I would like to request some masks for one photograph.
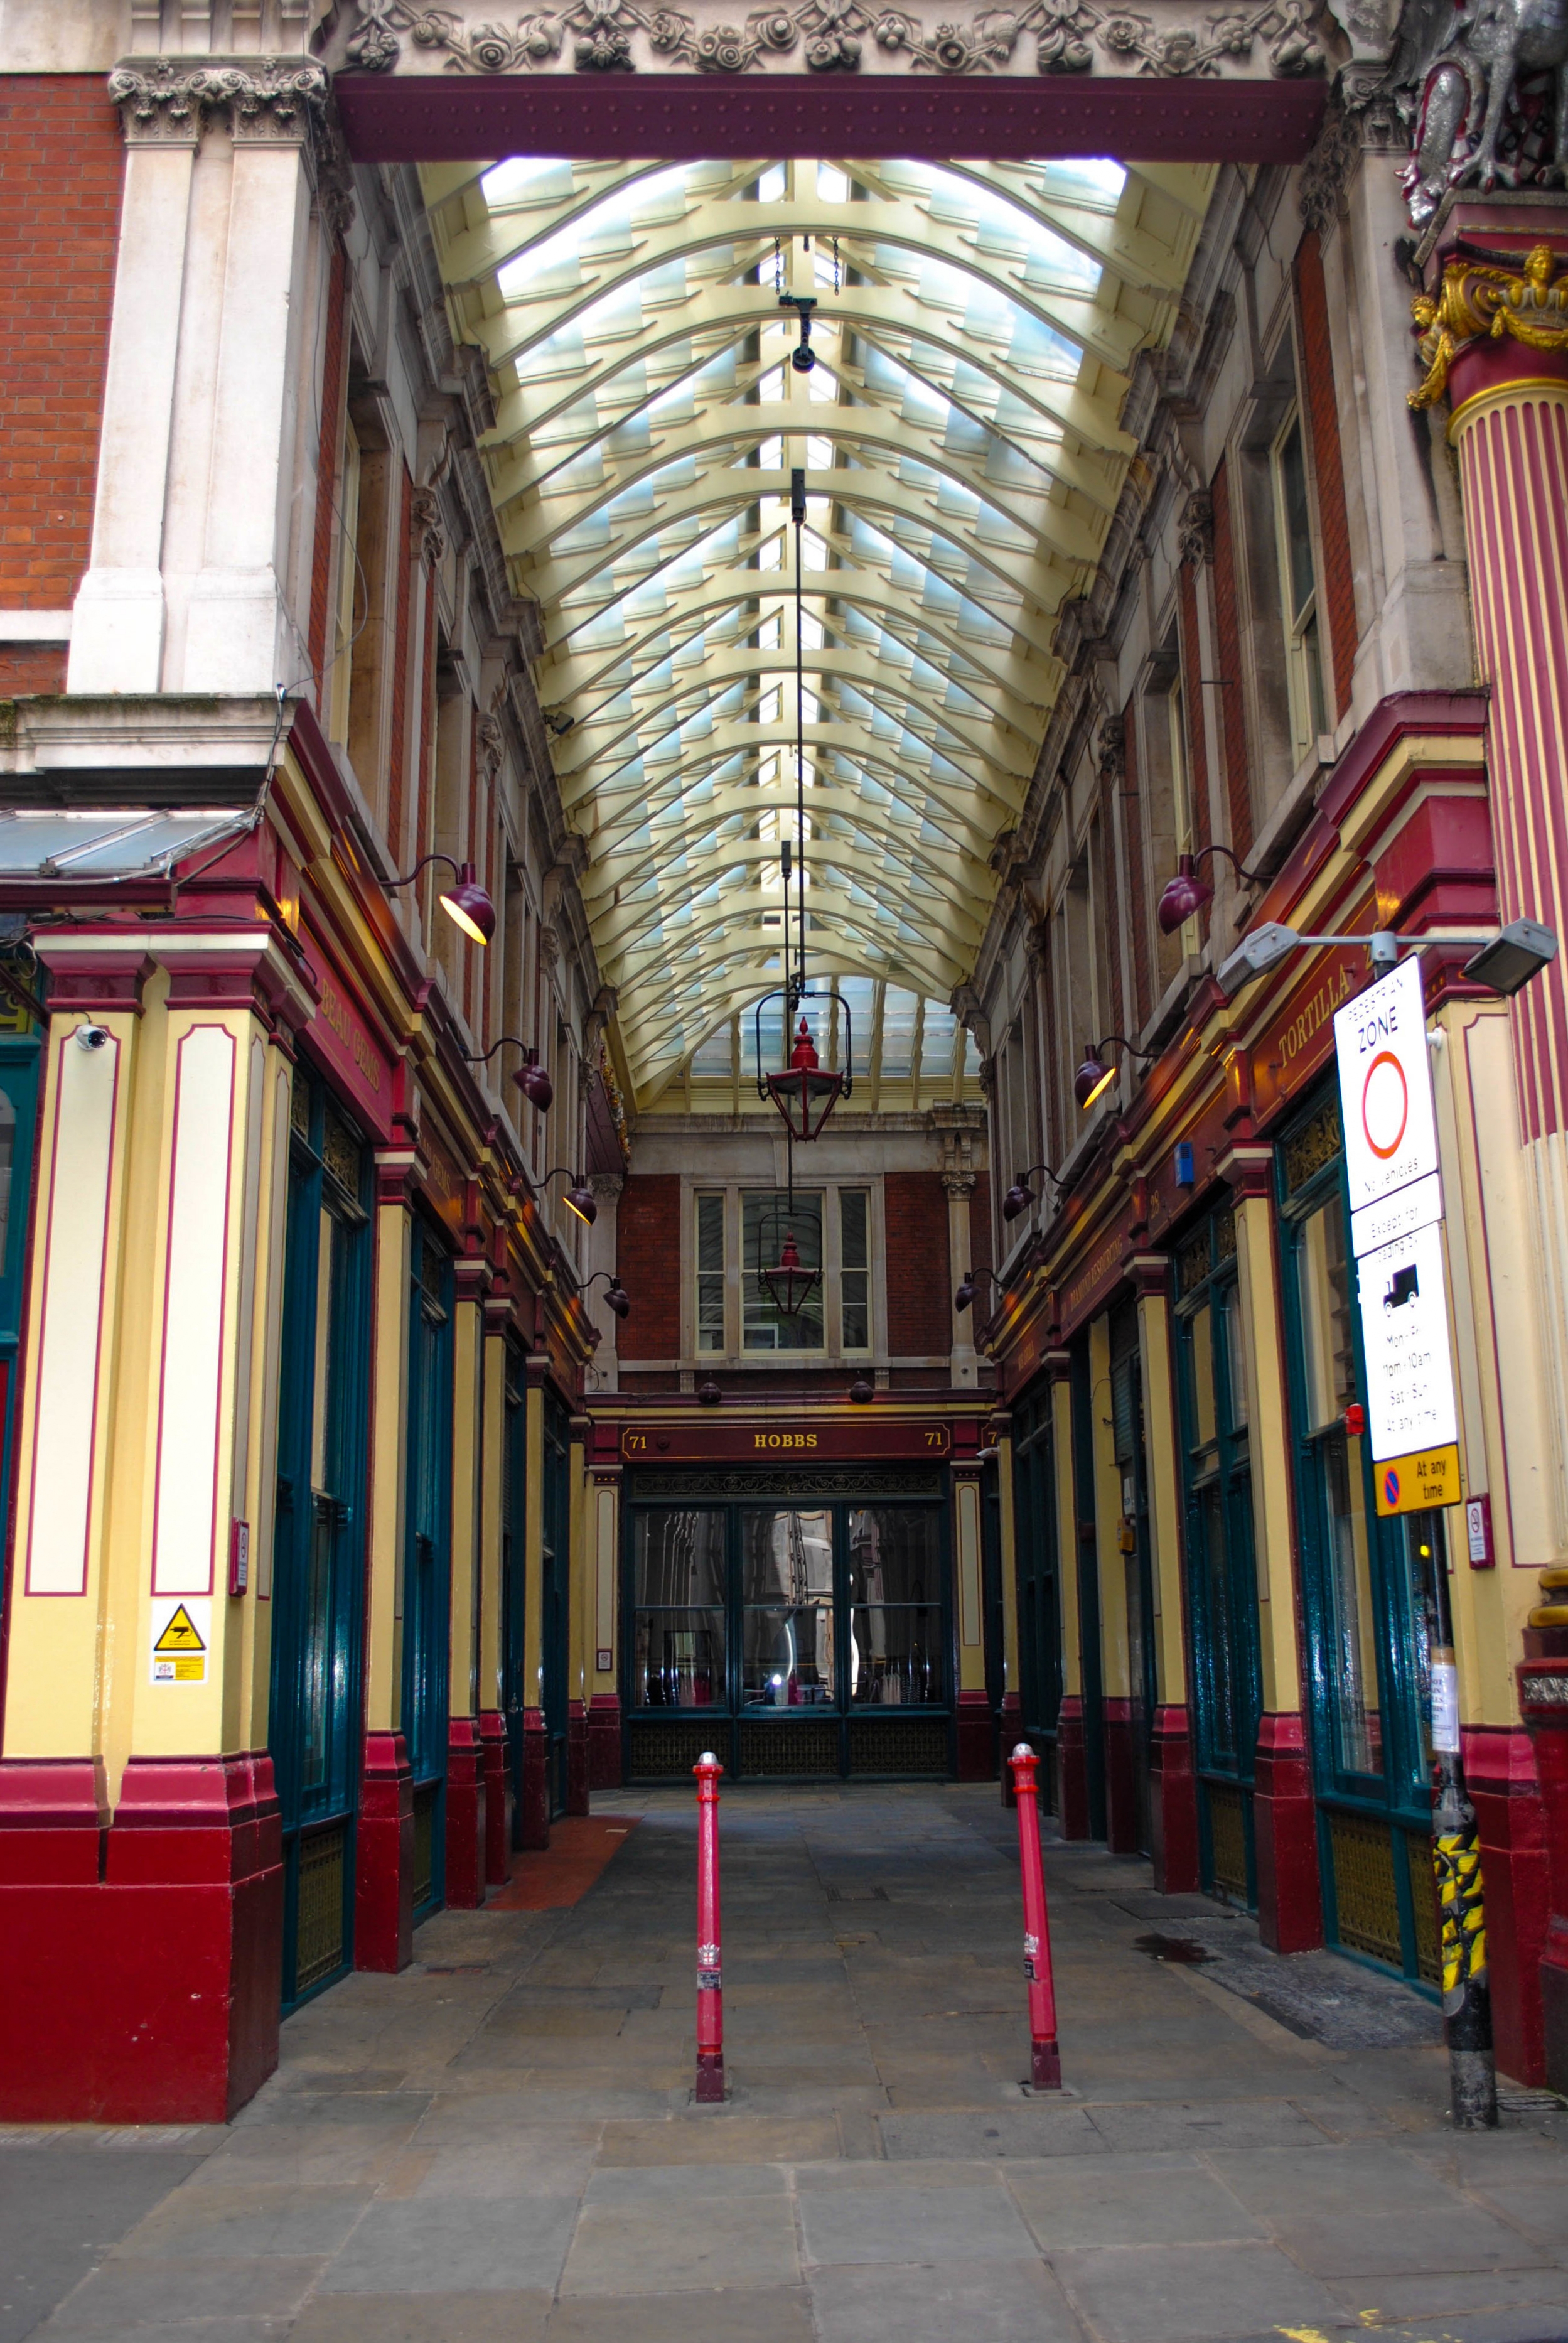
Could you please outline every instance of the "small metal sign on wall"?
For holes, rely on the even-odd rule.
[[[1367,1380],[1367,1416],[1378,1513],[1391,1515],[1458,1503],[1461,1495],[1457,1413],[1449,1331],[1442,1234],[1442,1202],[1432,1089],[1419,959],[1412,956],[1339,1011],[1334,1021],[1343,1140]]]

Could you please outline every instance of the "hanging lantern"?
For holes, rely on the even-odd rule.
[[[779,1315],[788,1318],[797,1316],[820,1279],[820,1269],[806,1267],[801,1262],[793,1232],[786,1230],[779,1262],[775,1267],[760,1269],[759,1277]]]
[[[783,1072],[770,1073],[764,1078],[765,1091],[781,1112],[792,1139],[802,1143],[816,1139],[840,1095],[848,1091],[845,1073],[822,1070],[806,1018],[802,1014],[789,1067]]]

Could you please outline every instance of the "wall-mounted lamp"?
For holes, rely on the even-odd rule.
[[[563,1200],[570,1210],[587,1225],[591,1226],[597,1219],[598,1208],[596,1200],[582,1176],[564,1167],[554,1167],[537,1185],[541,1196],[551,1180],[559,1175],[572,1182],[563,1192]]]
[[[978,1280],[984,1278],[994,1285],[996,1282],[992,1272],[983,1267],[978,1271],[972,1267],[966,1270],[962,1280],[954,1293],[954,1309],[960,1312],[969,1309],[975,1301],[979,1289]]]
[[[1381,975],[1397,965],[1401,946],[1473,947],[1463,975],[1506,998],[1513,994],[1557,956],[1558,940],[1549,928],[1523,918],[1491,934],[1401,936],[1390,930],[1376,930],[1367,935],[1302,934],[1280,922],[1266,922],[1245,936],[1215,973],[1215,981],[1227,1002],[1250,982],[1266,973],[1294,950],[1308,946],[1341,947],[1364,945],[1374,968]]]
[[[1111,1085],[1118,1070],[1118,1062],[1106,1058],[1104,1052],[1115,1046],[1145,1063],[1150,1062],[1154,1053],[1140,1050],[1122,1036],[1112,1034],[1086,1046],[1084,1057],[1073,1078],[1073,1094],[1080,1110],[1088,1111]]]
[[[388,892],[408,886],[431,863],[444,863],[456,874],[452,885],[438,891],[437,900],[449,917],[464,934],[481,946],[489,945],[498,921],[495,907],[489,895],[477,880],[475,867],[470,861],[460,864],[445,853],[432,853],[421,859],[407,875],[385,882]]]
[[[618,1318],[624,1320],[630,1313],[631,1301],[617,1272],[601,1270],[586,1281],[579,1290],[584,1297],[599,1278],[607,1280],[607,1291],[604,1298],[608,1306]]]
[[[1014,1182],[1005,1193],[1001,1204],[1002,1217],[1010,1222],[1038,1202],[1037,1194],[1030,1189],[1028,1182],[1036,1172],[1043,1173],[1060,1191],[1062,1183],[1051,1169],[1041,1163],[1016,1174]]]
[[[1221,854],[1231,862],[1240,879],[1253,882],[1260,875],[1245,870],[1232,851],[1222,845],[1214,844],[1179,857],[1177,873],[1166,883],[1157,908],[1157,920],[1163,933],[1171,934],[1213,899],[1213,886],[1199,875],[1198,864],[1211,855]]]
[[[487,1063],[499,1049],[508,1043],[519,1047],[524,1052],[522,1064],[514,1073],[512,1078],[523,1093],[524,1097],[542,1113],[548,1111],[553,1101],[553,1085],[546,1069],[538,1063],[538,1050],[521,1042],[520,1036],[502,1035],[487,1052],[468,1055],[469,1063]]]

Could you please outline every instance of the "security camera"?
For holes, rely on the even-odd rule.
[[[79,1046],[87,1051],[96,1051],[104,1047],[112,1038],[107,1028],[91,1023],[86,1023],[76,1029],[75,1037]]]

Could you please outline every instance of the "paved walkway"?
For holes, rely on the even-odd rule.
[[[420,1931],[409,1973],[347,1980],[286,2025],[281,2073],[226,2130],[0,2132],[0,2340],[179,2338],[225,2343],[1173,2343],[1284,2336],[1306,2343],[1382,2328],[1432,2343],[1539,2343],[1568,2337],[1568,2118],[1540,2100],[1511,2112],[1497,2137],[1458,2139],[1444,2124],[1446,2066],[1429,2007],[1345,1961],[1270,1962],[1248,1927],[1199,1899],[1154,1897],[1145,1865],[1048,1845],[1067,2098],[1029,2098],[1013,1825],[990,1789],[867,1787],[732,1792],[723,1805],[729,2106],[693,2107],[693,1812],[689,1794],[620,1795],[599,1803],[641,1820],[572,1907],[443,1915]],[[1152,1933],[1204,1943],[1218,1958],[1186,1966],[1137,1948]]]

